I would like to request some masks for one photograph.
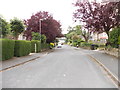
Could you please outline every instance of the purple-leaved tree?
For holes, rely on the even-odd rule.
[[[78,2],[74,3],[75,8],[76,6],[77,8],[74,13],[73,16],[76,22],[76,20],[78,20],[84,23],[84,27],[91,31],[92,32],[97,32],[99,33],[106,32],[106,33],[108,36],[108,43],[109,41],[109,32],[112,28],[119,27],[120,25],[120,2],[112,2],[102,3],[90,2],[92,3],[88,2],[84,2],[84,3],[79,0],[76,1]]]

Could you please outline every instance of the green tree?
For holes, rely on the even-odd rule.
[[[81,35],[87,43],[89,39],[91,33],[89,31],[83,30],[82,30],[80,25],[76,25],[76,26],[72,28],[72,27],[69,26],[68,31],[69,31],[67,35],[66,34],[67,39],[73,39],[72,38],[72,36],[77,35],[79,36],[79,39]],[[69,41],[70,40],[68,40],[68,41]]]
[[[13,35],[15,38],[15,40],[18,40],[18,36],[25,30],[25,25],[24,27],[23,21],[20,20],[16,18],[15,18],[11,20],[10,21],[11,27],[11,31]]]
[[[110,36],[109,40],[111,44],[112,47],[118,48],[118,44],[120,35],[120,28],[115,28],[110,32]]]
[[[32,40],[40,40],[41,35],[40,34],[36,32],[32,32]]]
[[[81,34],[84,38],[87,43],[88,41],[90,36],[90,32],[85,30],[83,30]]]
[[[1,36],[0,37],[2,38],[6,37],[7,33],[8,35],[9,27],[8,22],[6,22],[6,20],[0,17],[0,30]]]
[[[44,34],[40,35],[40,34],[36,32],[32,32],[32,40],[41,40],[41,43],[46,43],[46,36]]]
[[[47,39],[45,35],[43,33],[41,36],[41,43],[46,43],[46,39]]]

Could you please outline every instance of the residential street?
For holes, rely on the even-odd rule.
[[[2,72],[2,87],[5,88],[116,88],[116,87],[111,80],[107,77],[106,73],[101,70],[99,66],[88,57],[88,54],[93,56],[97,58],[98,59],[103,58],[101,54],[100,57],[95,51],[80,49],[76,49],[75,47],[71,47],[67,45],[63,45],[62,48],[55,48],[54,52],[52,52],[47,55],[43,57],[41,57],[35,60],[30,62],[13,68]],[[113,73],[117,68],[117,66],[116,65],[114,69],[113,67]],[[110,57],[105,55],[104,57]],[[117,75],[117,71],[115,74]]]

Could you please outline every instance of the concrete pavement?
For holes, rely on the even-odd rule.
[[[116,87],[112,82],[106,75],[104,72],[102,72],[98,65],[97,65],[92,61],[90,59],[87,55],[86,52],[80,50],[76,50],[73,48],[66,45],[59,49],[58,48],[53,52],[49,54],[44,57],[39,58],[29,63],[24,64],[15,68],[8,70],[2,72],[3,78],[3,82],[2,84],[3,88],[116,88]]]
[[[10,67],[21,64],[25,62],[33,60],[41,57],[47,54],[49,52],[43,52],[41,53],[31,53],[27,56],[18,57],[14,57],[8,60],[2,61],[2,68],[0,70],[2,70],[3,68],[3,70]]]

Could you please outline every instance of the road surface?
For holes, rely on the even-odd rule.
[[[87,53],[81,51],[69,46],[65,45],[61,48],[57,48],[52,52],[45,56],[33,61],[19,66],[2,72],[3,77],[2,78],[2,87],[5,88],[116,88],[116,87],[113,83],[107,76],[100,68],[97,64],[92,61],[87,55]]]

